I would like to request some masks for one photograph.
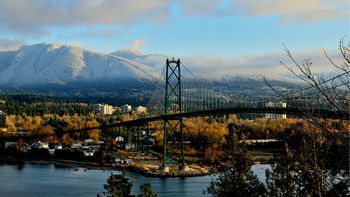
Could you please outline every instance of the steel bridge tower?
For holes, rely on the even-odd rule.
[[[171,60],[167,59],[166,62],[165,90],[164,105],[164,111],[163,115],[165,116],[171,114],[179,113],[183,112],[182,101],[181,78],[180,59],[176,60],[174,58]],[[180,138],[181,146],[181,164],[180,168],[183,170],[187,169],[187,166],[185,166],[184,144],[183,122],[182,117],[178,117],[180,118],[169,120],[166,118],[163,119],[164,123],[164,145],[163,160],[162,167],[164,172],[168,172],[169,170],[168,164],[169,154],[170,153],[168,149],[170,148],[169,143],[169,137],[173,137],[172,149],[177,145],[175,144]]]

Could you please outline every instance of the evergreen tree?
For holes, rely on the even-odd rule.
[[[238,138],[236,134],[238,128],[234,125],[232,123],[229,127],[229,134],[225,135],[226,143],[226,149],[227,157],[230,162],[229,169],[222,174],[216,179],[211,181],[210,185],[207,188],[207,192],[213,196],[218,197],[262,197],[266,196],[267,191],[264,185],[258,180],[257,176],[253,174],[250,170],[252,164],[252,160],[248,156],[246,147],[242,144],[238,144]]]
[[[104,186],[105,192],[103,192],[104,196],[109,197],[134,197],[134,195],[131,195],[131,190],[133,183],[127,178],[125,173],[124,172],[120,175],[116,175],[112,174],[111,175],[107,180],[107,182]],[[142,185],[141,184],[140,189],[141,193],[136,197],[157,197],[156,193],[152,191],[152,188],[150,183],[146,183]],[[98,197],[101,197],[100,194],[97,194]]]
[[[140,186],[141,195],[140,193],[137,197],[157,197],[157,194],[156,193],[152,191],[152,188],[150,183],[147,183]]]
[[[107,180],[107,184],[104,185],[104,189],[107,191],[102,193],[107,197],[128,197],[130,196],[131,188],[133,184],[126,176],[126,175],[124,172],[120,175],[111,174],[111,175]]]

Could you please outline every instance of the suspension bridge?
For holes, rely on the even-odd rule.
[[[154,94],[147,105],[148,111],[147,115],[141,118],[116,123],[97,127],[86,128],[83,130],[117,128],[130,127],[137,128],[133,131],[137,134],[136,140],[139,145],[140,139],[140,128],[145,127],[148,134],[148,123],[155,121],[162,121],[164,138],[163,157],[162,167],[165,172],[168,171],[169,147],[170,138],[175,136],[181,148],[181,168],[185,168],[184,152],[185,144],[183,119],[190,117],[233,114],[247,113],[262,114],[285,114],[297,116],[307,116],[326,118],[333,118],[347,120],[349,119],[349,111],[335,108],[333,106],[317,89],[318,87],[311,86],[293,91],[282,91],[270,98],[256,96],[257,99],[249,98],[240,98],[227,92],[215,89],[209,81],[196,76],[179,60],[171,59],[167,59],[162,73],[160,77],[156,82],[156,86]],[[337,94],[344,94],[348,105],[348,92],[340,88]],[[347,105],[342,109],[349,109]],[[322,82],[327,83],[328,81]]]

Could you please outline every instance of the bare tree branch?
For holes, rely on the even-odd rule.
[[[287,101],[292,106],[302,111],[307,120],[321,130],[326,135],[345,144],[349,144],[349,139],[340,138],[333,130],[324,125],[322,120],[313,113],[315,108],[319,108],[320,103],[325,103],[328,108],[338,113],[340,117],[349,116],[350,106],[349,86],[350,78],[350,49],[344,45],[343,40],[340,41],[339,48],[344,61],[344,65],[337,65],[327,53],[323,50],[325,56],[329,61],[332,66],[338,70],[334,76],[327,79],[324,75],[314,73],[311,68],[312,64],[311,59],[306,59],[300,64],[293,56],[290,50],[289,50],[284,43],[284,49],[292,63],[292,65],[288,65],[283,62],[280,63],[296,77],[304,82],[308,85],[306,88],[302,88],[289,92],[282,91],[272,86],[268,79],[264,77],[264,80],[267,85],[283,99]],[[348,154],[348,150],[343,150],[344,154]],[[347,128],[343,127],[344,131]]]

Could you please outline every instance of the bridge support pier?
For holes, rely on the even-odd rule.
[[[160,171],[164,173],[168,173],[170,170],[169,166],[161,166],[160,169]]]
[[[137,133],[136,146],[137,152],[136,156],[139,157],[140,156],[141,148],[141,141],[140,137],[141,133],[140,134],[141,130],[140,132],[140,126],[138,126],[137,129]]]
[[[189,167],[186,165],[180,165],[179,168],[180,171],[184,172],[188,172],[189,171]]]

